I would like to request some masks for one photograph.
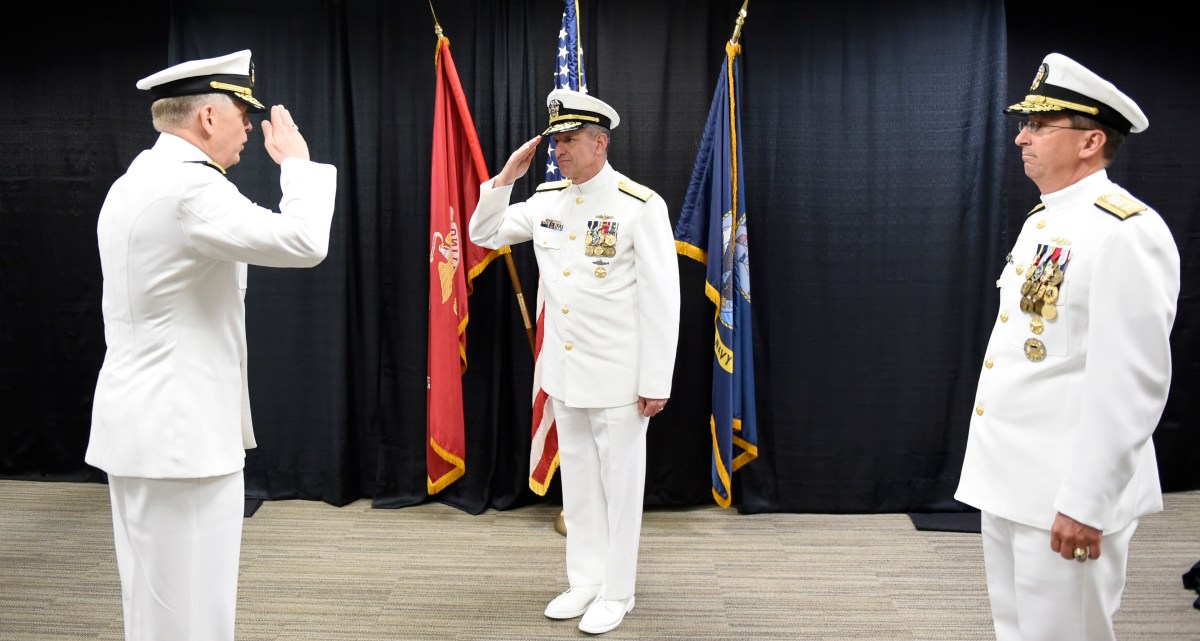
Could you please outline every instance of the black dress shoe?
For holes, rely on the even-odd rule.
[[[1182,575],[1182,579],[1185,589],[1200,591],[1200,562],[1197,562],[1190,570]]]

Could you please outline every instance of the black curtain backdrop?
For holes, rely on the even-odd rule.
[[[1022,173],[1013,123],[999,111],[1024,95],[1044,54],[1055,50],[1078,59],[1128,92],[1147,112],[1152,126],[1129,140],[1109,174],[1165,216],[1183,256],[1183,286],[1173,339],[1174,383],[1156,438],[1165,491],[1200,488],[1195,390],[1199,374],[1200,186],[1193,115],[1200,94],[1180,15],[1146,10],[1117,22],[1031,2],[867,1],[828,3],[752,0],[743,34],[742,133],[754,297],[760,457],[734,475],[734,500],[740,512],[926,512],[966,510],[954,498],[979,366],[997,304],[994,282],[1025,212],[1037,203],[1037,191]],[[466,476],[432,498],[425,491],[425,385],[429,183],[435,35],[427,1],[358,0],[238,2],[179,0],[71,8],[37,6],[30,24],[55,25],[31,45],[6,43],[0,101],[0,478],[104,482],[104,474],[83,464],[93,388],[104,350],[95,221],[108,186],[155,136],[138,78],[185,59],[253,49],[261,99],[290,107],[318,159],[339,168],[339,190],[330,255],[317,269],[251,269],[247,305],[252,403],[259,448],[248,453],[246,475],[249,498],[322,500],[338,506],[366,497],[377,507],[396,508],[436,500],[473,513],[542,501],[527,488],[532,358],[508,275],[499,261],[477,278],[468,331]],[[623,116],[610,148],[613,166],[661,193],[677,220],[718,71],[741,1],[579,0],[589,88]],[[451,45],[490,171],[543,126],[563,3],[559,0],[435,0],[433,7]],[[647,506],[710,504],[708,413],[713,308],[704,295],[704,266],[680,257],[683,316],[672,403],[650,428]],[[278,171],[262,148],[258,122],[231,180],[260,205],[278,206]],[[538,272],[527,245],[512,252],[527,300],[533,301]],[[539,181],[536,166],[514,192],[527,197]]]

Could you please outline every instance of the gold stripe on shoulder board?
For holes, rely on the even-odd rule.
[[[1030,216],[1039,211],[1045,208],[1044,203],[1040,203],[1032,209],[1027,213],[1027,216]]]
[[[1113,215],[1122,220],[1124,220],[1145,210],[1150,209],[1146,205],[1135,199],[1119,194],[1114,193],[1101,196],[1094,203],[1097,207]]]
[[[648,202],[656,193],[649,188],[628,179],[619,181],[618,186],[619,190],[636,198],[644,202]]]
[[[563,179],[563,180],[548,182],[540,184],[536,189],[537,192],[556,190],[561,190],[567,188],[572,184],[570,179]]]

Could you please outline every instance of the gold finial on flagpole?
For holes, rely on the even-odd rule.
[[[434,24],[434,28],[435,34],[439,40],[444,37],[442,28],[436,17],[436,12],[435,12],[432,4],[432,0],[429,0],[429,5],[433,16]]]
[[[735,28],[733,35],[730,41],[733,44],[738,44],[742,27],[743,27],[747,13],[748,4],[749,0],[745,0],[741,9],[739,10]]]

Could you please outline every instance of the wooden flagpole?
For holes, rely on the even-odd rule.
[[[511,246],[508,252],[503,253],[505,262],[510,279],[514,288],[520,312],[531,350],[531,354],[536,355],[536,331],[530,317],[528,308],[525,301],[523,289],[511,253]],[[443,30],[438,21],[431,0],[428,1],[433,17],[435,34],[439,41],[444,37]]]

